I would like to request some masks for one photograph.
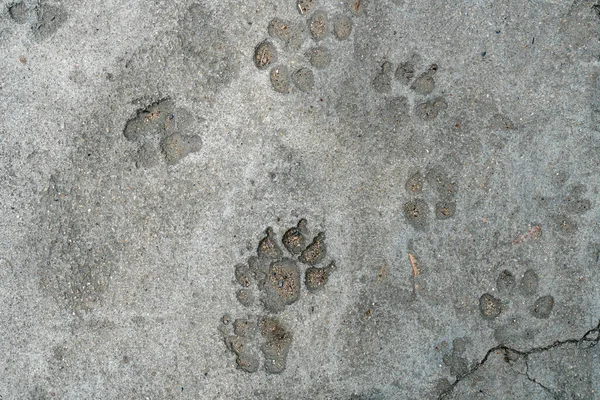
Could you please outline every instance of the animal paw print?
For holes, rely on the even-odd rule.
[[[236,363],[238,368],[246,372],[253,373],[258,371],[260,364],[258,355],[259,351],[263,354],[264,360],[264,367],[267,372],[275,374],[283,372],[286,366],[287,358],[292,341],[292,335],[277,318],[262,316],[257,318],[244,318],[236,319],[233,323],[233,334],[226,335],[225,342],[228,349],[236,355]],[[229,317],[224,317],[223,321],[225,325],[230,325]],[[263,340],[262,345],[258,346],[257,341],[259,335]]]
[[[327,247],[325,241],[325,233],[320,232],[310,242],[306,219],[301,219],[296,226],[287,230],[282,237],[280,246],[274,231],[271,227],[267,228],[265,236],[259,243],[256,256],[250,257],[247,264],[239,264],[235,266],[235,280],[242,288],[237,291],[236,297],[243,306],[250,308],[254,307],[258,314],[277,314],[283,312],[287,306],[296,302],[300,299],[302,291],[302,275],[304,275],[304,285],[308,292],[316,292],[323,288],[336,267],[333,261],[321,267],[327,256]],[[287,357],[292,341],[292,334],[279,319],[266,315],[235,320],[233,324],[233,335],[224,328],[226,346],[237,356],[236,362],[239,368],[247,372],[255,372],[259,369],[258,350],[262,353],[264,360],[264,368],[269,373],[280,373],[285,369]],[[256,343],[259,337],[264,341],[260,347]],[[224,325],[229,325],[229,317],[224,317]]]
[[[253,57],[255,66],[260,70],[270,69],[269,75],[272,87],[275,91],[284,94],[297,90],[301,92],[309,92],[313,89],[315,78],[313,70],[321,70],[327,68],[332,62],[332,54],[329,45],[334,42],[329,38],[333,36],[338,42],[348,39],[352,33],[353,21],[347,14],[353,17],[363,15],[366,5],[366,0],[350,0],[346,2],[346,12],[339,12],[331,16],[328,12],[318,6],[318,0],[297,0],[296,5],[301,18],[295,21],[291,21],[276,17],[271,20],[267,28],[269,37],[260,42],[255,48]],[[288,54],[277,49],[301,51],[305,47],[303,57],[306,63],[296,68],[292,72],[286,65],[288,57],[294,57],[294,54]]]
[[[405,189],[409,194],[419,196],[404,203],[404,214],[407,221],[414,228],[418,230],[425,230],[428,225],[430,210],[428,203],[424,198],[424,188],[426,184],[433,189],[433,198],[429,192],[429,199],[435,204],[434,209],[435,219],[440,220],[445,220],[454,217],[456,210],[456,205],[455,198],[457,191],[457,183],[449,178],[440,168],[430,168],[424,176],[421,171],[417,171],[408,178],[405,184]]]
[[[413,103],[418,103],[414,108],[415,115],[424,120],[432,120],[436,118],[440,112],[447,108],[447,103],[443,96],[430,96],[436,90],[435,76],[439,68],[437,64],[432,64],[425,70],[418,73],[418,67],[421,63],[420,56],[415,54],[407,61],[401,62],[394,71],[394,65],[388,61],[384,62],[372,83],[375,90],[380,93],[389,93],[393,92],[393,84],[394,80],[398,81],[401,85],[410,88],[414,95],[421,96],[429,96],[425,101],[419,101],[414,100]],[[390,100],[401,106],[395,110],[396,115],[396,119],[400,119],[406,114],[408,114],[409,104],[408,96],[397,96]]]
[[[540,296],[533,300],[538,291],[539,277],[533,269],[527,269],[518,281],[512,272],[506,269],[501,271],[496,281],[496,288],[498,293],[511,299],[510,301],[505,301],[489,293],[483,294],[479,300],[479,308],[482,318],[496,324],[495,335],[496,339],[503,344],[507,344],[532,338],[535,333],[532,329],[521,329],[521,319],[528,315],[540,320],[549,318],[556,303],[552,295]]]
[[[65,23],[69,17],[67,12],[63,6],[52,4],[55,2],[45,1],[41,1],[31,2],[23,0],[18,0],[7,5],[8,16],[15,22],[19,24],[23,24],[33,21],[31,24],[31,29],[36,40],[42,41],[48,38],[58,31]]]
[[[560,192],[557,196],[537,195],[536,198],[538,204],[549,212],[551,225],[558,234],[564,236],[569,236],[578,230],[577,217],[589,211],[592,207],[592,202],[584,196],[587,191],[587,187],[580,183],[564,186],[568,177],[563,173],[558,172],[554,178],[554,183],[560,188]]]
[[[192,123],[193,117],[187,110],[175,107],[174,101],[167,99],[162,99],[136,112],[136,116],[127,121],[123,133],[127,140],[137,145],[137,151],[133,158],[137,167],[147,168],[159,164],[161,157],[169,165],[177,164],[182,159],[192,153],[197,152],[201,149],[202,143],[200,136],[186,133]]]
[[[450,351],[449,344],[445,341],[440,344],[441,345],[436,346],[436,350],[442,351],[443,356],[442,360],[445,366],[449,368],[450,374],[456,377],[460,377],[466,375],[470,369],[470,364],[465,354],[467,346],[470,342],[470,339],[466,338],[455,338],[452,342],[452,348]]]

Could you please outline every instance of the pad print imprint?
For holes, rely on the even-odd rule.
[[[320,292],[326,285],[330,275],[336,268],[333,261],[326,263],[327,255],[326,237],[324,232],[319,232],[314,236],[310,236],[306,219],[301,219],[296,226],[289,228],[279,240],[272,227],[267,228],[263,237],[259,242],[255,256],[250,257],[246,264],[237,264],[234,269],[235,280],[240,287],[235,295],[241,305],[248,308],[259,308],[258,315],[237,319],[231,324],[230,316],[224,316],[220,330],[224,334],[226,347],[236,355],[237,368],[247,372],[257,372],[260,367],[259,354],[262,354],[264,370],[269,373],[282,373],[285,369],[289,350],[292,344],[293,333],[280,319],[272,314],[283,314],[285,307],[301,300],[303,283],[309,293]]]
[[[199,135],[187,133],[194,119],[191,113],[185,109],[176,107],[174,102],[167,98],[153,103],[144,109],[140,109],[136,112],[136,116],[127,121],[123,133],[126,139],[136,145],[137,151],[133,157],[137,168],[148,168],[159,164],[162,158],[169,165],[174,165],[192,153],[198,152],[202,146],[202,141]]]
[[[496,294],[486,293],[479,298],[479,310],[481,317],[495,326],[494,336],[499,343],[507,345],[520,345],[524,341],[530,341],[537,332],[533,329],[521,329],[523,319],[532,317],[536,320],[545,320],[551,317],[555,304],[554,296],[548,294],[538,295],[539,277],[533,269],[527,269],[518,280],[510,270],[506,269],[500,272],[496,280]]]
[[[442,95],[435,95],[436,89],[435,76],[439,69],[438,64],[432,63],[426,70],[420,71],[421,55],[415,54],[408,60],[400,63],[397,67],[390,61],[386,61],[381,65],[372,82],[373,89],[378,93],[387,94],[392,94],[388,101],[396,103],[394,107],[385,106],[392,111],[384,110],[383,115],[389,114],[385,119],[390,123],[398,122],[409,116],[409,103],[414,103],[414,115],[425,122],[436,119],[440,113],[448,108],[448,103]],[[410,90],[408,97],[394,95],[394,81],[400,82],[400,86],[407,86]]]
[[[353,28],[353,18],[361,16],[364,12],[367,4],[366,0],[345,2],[340,10],[330,13],[323,8],[319,8],[318,0],[297,0],[296,5],[299,15],[292,20],[275,17],[271,20],[266,28],[269,38],[265,38],[255,46],[253,53],[253,63],[260,70],[268,70],[272,89],[276,92],[283,94],[295,92],[311,92],[315,84],[315,70],[323,70],[329,67],[333,60],[331,46],[346,40],[351,36]],[[299,58],[305,61],[298,64],[294,58]],[[287,66],[292,64],[294,68]]]
[[[431,189],[436,198],[433,204],[433,215],[436,220],[444,220],[454,218],[456,211],[456,204],[455,199],[458,188],[457,183],[453,180],[443,171],[439,168],[434,167],[429,169],[424,176],[419,170],[415,172],[405,181],[405,188],[407,192],[415,197],[404,203],[403,211],[407,222],[416,230],[422,231],[426,230],[432,213],[429,204],[423,197],[425,189]]]

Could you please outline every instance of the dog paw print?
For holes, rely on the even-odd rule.
[[[458,187],[456,182],[449,178],[442,169],[435,167],[430,169],[424,174],[420,171],[414,172],[407,180],[405,184],[405,189],[411,195],[415,197],[405,203],[403,209],[406,220],[411,226],[417,230],[425,230],[428,226],[431,210],[429,204],[433,204],[433,211],[435,220],[445,220],[454,217],[456,213],[456,205],[455,198]],[[426,188],[432,189],[427,193]]]
[[[539,205],[549,213],[550,224],[559,235],[568,237],[578,230],[577,218],[592,209],[593,205],[591,201],[585,197],[588,188],[583,183],[577,183],[569,185],[564,185],[568,179],[567,174],[558,172],[552,181],[559,189],[558,195],[537,195],[535,198]]]
[[[239,369],[251,373],[257,372],[260,366],[259,352],[263,354],[264,362],[264,367],[267,372],[275,374],[283,372],[286,366],[287,357],[292,341],[292,335],[278,319],[273,317],[264,316],[257,318],[244,318],[236,319],[231,325],[226,316],[223,321],[226,327],[232,325],[233,332],[225,337],[225,343],[228,349],[236,355],[236,363]],[[260,337],[262,340],[262,345],[258,344]],[[223,330],[227,333],[227,327]]]
[[[187,133],[193,121],[193,116],[187,110],[176,107],[174,102],[169,99],[162,99],[142,109],[138,109],[135,116],[127,121],[123,133],[126,139],[136,145],[136,151],[133,157],[137,168],[146,168],[154,166],[160,163],[161,159],[167,164],[172,165],[176,164],[191,153],[197,152],[201,149],[202,143],[200,136]]]
[[[269,373],[280,373],[285,369],[287,357],[292,341],[292,334],[279,319],[269,315],[282,313],[288,305],[295,303],[301,298],[303,282],[308,293],[320,291],[327,283],[330,275],[336,268],[334,262],[324,263],[327,257],[327,249],[324,232],[318,232],[311,241],[306,219],[301,219],[297,225],[287,230],[279,241],[272,227],[267,228],[264,238],[260,240],[255,256],[250,257],[247,263],[235,265],[235,280],[241,288],[237,291],[236,296],[241,305],[247,308],[253,308],[259,316],[234,320],[232,334],[226,327],[222,328],[227,348],[236,355],[237,367],[247,372],[256,372],[259,367],[259,351],[263,355],[265,371]],[[230,318],[226,317],[223,322],[225,327],[230,325]],[[262,345],[257,343],[262,340]]]
[[[11,19],[18,24],[31,23],[31,29],[36,40],[40,42],[48,38],[58,31],[65,23],[69,16],[65,8],[59,3],[47,1],[40,1],[32,2],[24,0],[20,0],[15,2],[10,3],[7,7],[8,14]]]
[[[324,70],[331,64],[333,57],[331,47],[337,41],[343,41],[349,38],[352,32],[353,24],[351,17],[363,15],[366,5],[365,0],[347,1],[345,8],[331,15],[324,9],[320,8],[317,0],[298,0],[296,4],[299,15],[294,21],[275,17],[268,24],[267,29],[268,37],[255,46],[253,57],[255,66],[260,70],[269,70],[269,75],[272,88],[278,93],[287,94],[296,90],[300,92],[309,92],[313,89],[315,82],[315,70]],[[286,64],[291,64],[291,58],[304,60],[292,69]]]
[[[555,301],[553,295],[546,295],[538,296],[539,278],[536,272],[531,269],[526,270],[518,281],[512,272],[506,269],[501,271],[496,280],[497,296],[487,292],[479,298],[479,310],[482,318],[495,324],[495,338],[503,344],[518,343],[523,340],[532,339],[536,332],[531,328],[525,328],[521,326],[533,324],[523,324],[522,320],[530,316],[538,320],[544,320],[549,318],[555,305]],[[509,300],[503,300],[500,296]]]
[[[421,57],[415,53],[409,60],[401,62],[394,70],[394,64],[389,61],[384,62],[375,76],[372,82],[374,90],[385,95],[394,91],[394,81],[399,82],[399,91],[404,91],[406,95],[393,97],[389,100],[404,104],[401,108],[396,108],[396,115],[400,112],[403,115],[397,115],[396,119],[401,119],[409,114],[409,97],[411,97],[414,105],[414,114],[422,120],[432,120],[436,118],[440,112],[446,109],[448,105],[443,96],[433,94],[436,88],[435,76],[439,68],[437,64],[432,64],[423,71],[419,71],[419,67],[421,63]],[[401,87],[406,87],[410,89],[408,93]]]
[[[471,366],[465,354],[467,346],[471,341],[467,338],[455,338],[452,342],[451,346],[445,341],[435,347],[436,350],[441,352],[443,356],[442,357],[443,364],[448,368],[451,375],[458,378],[467,374],[470,370]]]

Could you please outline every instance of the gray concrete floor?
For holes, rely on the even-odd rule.
[[[598,198],[600,187],[600,5],[592,1],[291,0],[279,1],[0,0],[0,399],[600,399],[600,234]]]

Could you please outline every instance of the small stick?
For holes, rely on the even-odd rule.
[[[262,52],[260,61],[262,65],[265,65],[267,60],[265,58],[266,53],[267,49],[266,47],[265,47]]]
[[[378,275],[377,279],[377,283],[379,283],[380,280],[387,275],[387,269],[386,264],[383,264]]]
[[[518,236],[516,239],[511,242],[511,245],[515,245],[523,242],[527,240],[531,239],[535,240],[542,236],[542,231],[541,226],[537,225],[533,225],[527,232],[523,234]]]
[[[408,256],[411,264],[412,270],[413,297],[417,298],[416,297],[417,291],[419,287],[419,286],[416,282],[416,278],[419,274],[418,262],[416,258],[412,253],[408,253]]]
[[[408,256],[411,263],[412,268],[413,272],[413,277],[415,277],[419,275],[418,263],[416,258],[413,254],[409,253]]]

